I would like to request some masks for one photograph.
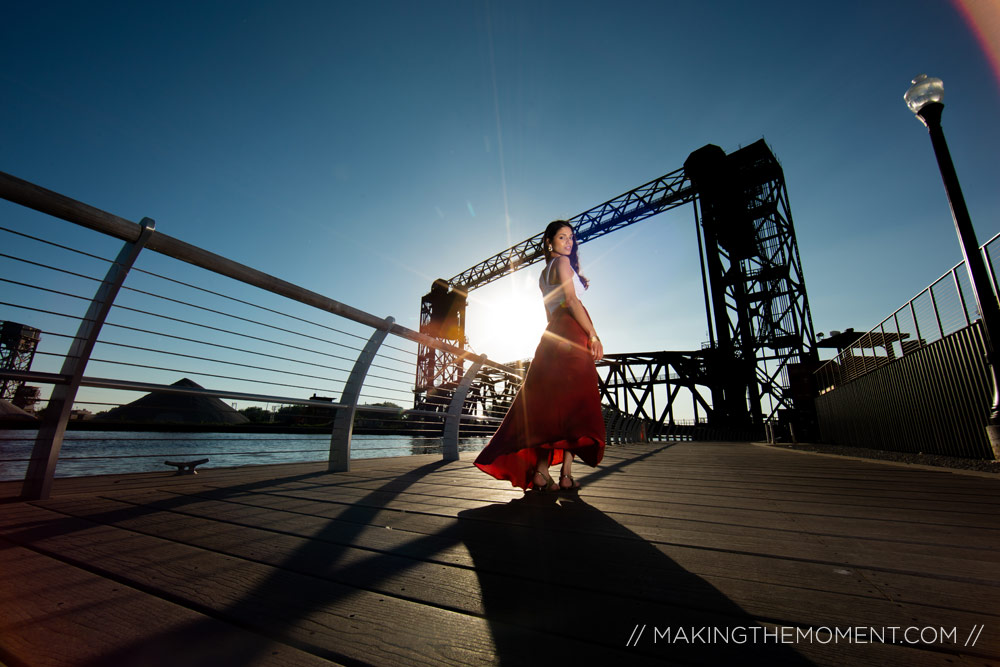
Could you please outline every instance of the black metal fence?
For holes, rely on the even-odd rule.
[[[825,442],[900,451],[989,459],[994,458],[985,430],[992,395],[981,322],[964,261],[956,266],[869,331],[863,334],[815,372],[819,394],[816,405],[821,437]],[[997,285],[994,259],[1000,251],[999,234],[982,246],[994,293]]]
[[[985,428],[992,397],[990,381],[986,366],[981,323],[977,321],[972,325],[913,351],[898,359],[820,396],[815,400],[822,441],[851,446],[868,447],[894,451],[989,459],[993,456]]]
[[[964,261],[935,281],[869,331],[861,335],[843,351],[816,371],[817,386],[821,395],[929,345],[969,326],[980,318]],[[1000,233],[981,247],[995,292],[997,284],[994,259],[1000,252]]]

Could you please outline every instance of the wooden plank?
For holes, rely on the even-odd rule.
[[[366,558],[373,552],[455,566],[472,567],[474,563],[469,553],[469,543],[475,543],[485,550],[495,539],[496,528],[490,522],[467,518],[440,526],[438,530],[417,534],[397,528],[393,530],[367,525],[362,526],[276,512],[274,517],[243,517],[238,509],[213,503],[182,507],[183,516],[172,516],[165,512],[152,514],[156,504],[137,507],[130,518],[112,501],[84,504],[74,500],[72,504],[53,508],[76,516],[96,518],[103,513],[117,515],[115,525],[221,552],[277,563],[283,561],[283,556],[303,549],[303,539],[317,539],[342,547],[347,546],[361,548]],[[870,584],[855,578],[851,587],[844,576],[823,565],[798,563],[782,569],[783,561],[678,548],[671,550],[660,548],[659,552],[696,576],[706,569],[719,576],[730,576],[734,572],[756,572],[758,576],[742,577],[752,582],[788,585],[789,577],[796,576],[809,583],[813,589],[843,592],[846,586],[853,595],[872,593]],[[533,543],[539,539],[538,529],[514,526],[505,529],[515,544]],[[591,559],[610,559],[620,547],[617,543],[609,548],[595,542],[589,545]],[[501,559],[491,569],[517,574],[521,561],[515,568]],[[687,554],[686,563],[681,564],[677,553]],[[589,539],[589,535],[572,535],[573,540]],[[568,531],[565,526],[555,526],[564,537]],[[268,531],[280,529],[280,534]],[[621,540],[622,531],[615,537]]]
[[[505,652],[515,660],[527,660],[547,637],[528,625],[510,625],[501,621],[469,615],[302,574],[288,568],[277,568],[66,516],[52,521],[53,512],[33,507],[30,529],[2,529],[5,539],[30,545],[34,550],[68,561],[160,597],[164,597],[312,652],[340,660],[387,664],[397,663],[437,665],[489,664],[494,662],[497,638],[503,639]],[[567,654],[578,658],[588,655],[604,659],[621,659],[621,648],[563,638],[562,645]],[[323,558],[327,545],[315,541],[314,551],[299,557]],[[522,595],[519,613],[526,613]]]
[[[897,571],[906,568],[927,572],[958,571],[966,578],[978,577],[985,582],[991,581],[996,559],[989,540],[974,532],[954,530],[947,533],[953,546],[922,542],[925,536],[919,533],[919,539],[907,542],[882,530],[878,539],[866,537],[871,531],[863,531],[862,536],[813,535],[808,539],[802,539],[811,529],[791,530],[787,524],[782,530],[764,530],[762,536],[754,536],[763,529],[735,522],[706,524],[685,520],[654,519],[606,512],[618,522],[652,541],[674,543],[681,540],[698,546],[734,550],[808,560],[829,559],[832,552],[840,562],[846,562],[844,554],[857,553],[853,561],[856,565],[875,568],[887,567]],[[303,506],[308,506],[309,498],[322,498],[322,506],[309,510],[321,516],[336,518],[346,511],[356,514],[364,503],[353,494],[335,499],[326,491],[304,494],[295,494],[296,498],[304,497]],[[440,512],[443,506],[417,505],[406,502],[405,498],[392,503],[374,502],[370,506],[373,513],[385,508],[396,508],[413,512]],[[252,502],[272,506],[283,501],[272,496],[259,495],[253,498]],[[463,503],[444,516],[456,516],[465,509]],[[826,520],[823,525],[837,524],[837,520]],[[955,543],[977,545],[959,548]],[[336,505],[333,500],[347,504]],[[247,497],[241,502],[251,502]]]
[[[171,502],[172,496],[159,496],[159,501],[146,496],[133,497],[120,500],[139,504],[138,510],[148,512],[160,509],[227,523],[311,538],[322,533],[323,539],[340,544],[351,544],[375,551],[391,552],[418,557],[419,551],[408,547],[416,537],[428,542],[438,538],[441,544],[435,547],[449,563],[470,564],[463,553],[439,535],[454,530],[454,519],[410,512],[375,511],[363,526],[313,514],[307,505],[299,506],[298,511],[290,512],[283,509],[252,510],[246,506],[217,501],[188,502],[179,507]],[[844,576],[826,563],[781,559],[725,549],[693,547],[675,542],[671,544],[653,544],[664,554],[692,573],[702,575],[731,576],[734,571],[751,581],[788,585],[796,581],[815,589],[844,591]],[[75,500],[48,506],[74,515],[96,519],[95,514],[110,506],[110,501],[82,503]],[[479,521],[465,517],[461,532],[464,539],[490,540],[495,529],[490,521]],[[533,539],[534,528],[513,526],[507,531],[520,532],[514,539],[527,544]],[[872,586],[868,582],[858,579],[856,589],[847,592],[862,594]],[[620,538],[622,530],[617,528],[615,537]],[[637,533],[633,539],[642,539]],[[590,536],[596,531],[588,530]]]
[[[906,573],[889,572],[884,570],[858,570],[860,574],[888,598],[899,602],[920,604],[954,609],[977,610],[983,617],[983,621],[995,626],[1000,620],[1000,588],[995,584],[984,585],[980,582],[949,580],[945,587],[939,579]]]
[[[180,545],[76,519],[61,519],[57,527],[44,526],[4,535],[10,540],[30,542],[32,548],[73,562],[162,597],[169,598],[263,634],[270,635],[313,652],[341,659],[387,663],[395,660],[404,646],[413,652],[414,664],[464,664],[489,662],[494,647],[485,622],[342,586]],[[456,645],[446,647],[421,636],[412,629],[423,621],[455,637]]]
[[[876,539],[892,534],[897,540],[946,546],[965,543],[990,546],[1000,540],[1000,530],[991,527],[965,526],[899,521],[877,513],[872,517],[844,517],[812,514],[800,515],[785,512],[779,508],[751,509],[693,504],[683,505],[668,502],[615,499],[596,499],[584,493],[583,498],[609,513],[704,522],[711,525],[740,527],[743,531],[762,529],[808,532],[831,537],[852,537]],[[393,501],[416,507],[421,511],[450,508],[455,512],[476,507],[489,500],[460,497],[435,497],[429,493],[434,485],[414,484],[404,492],[383,492],[375,488],[358,489],[351,487],[324,488],[319,490],[285,491],[290,496],[355,504],[362,503],[370,506],[391,507]],[[797,521],[810,523],[806,529],[792,525]]]
[[[148,507],[133,507],[131,515],[118,503],[103,501],[93,508],[64,502],[61,511],[114,515],[118,526],[233,556],[283,567],[294,566],[296,571],[407,598],[468,613],[486,614],[475,592],[478,585],[505,589],[512,584],[493,581],[499,576],[531,580],[532,560],[520,549],[505,549],[503,544],[540,544],[551,562],[570,562],[581,550],[588,550],[588,563],[608,562],[624,553],[631,564],[643,573],[608,571],[598,581],[575,584],[588,588],[587,600],[574,606],[606,605],[615,592],[628,594],[633,608],[641,610],[670,599],[670,608],[679,606],[725,616],[732,615],[734,605],[752,618],[783,624],[803,623],[811,626],[848,627],[859,618],[874,626],[890,626],[899,622],[901,607],[850,569],[814,568],[798,577],[804,582],[810,573],[816,581],[804,587],[777,581],[763,582],[746,576],[747,568],[767,566],[725,554],[688,551],[686,562],[649,548],[636,538],[623,542],[628,532],[618,528],[617,539],[595,544],[586,529],[602,518],[588,510],[570,527],[563,516],[533,530],[507,526],[501,543],[474,520],[454,522],[450,531],[416,540],[397,531],[381,531],[414,543],[405,554],[383,544],[374,549],[363,537],[364,527],[350,529],[347,541],[341,535],[331,541],[326,530],[311,534],[309,539],[231,524],[225,521],[157,512]],[[904,608],[908,622],[922,627],[933,624],[970,628],[980,620],[983,607],[966,610],[931,608],[911,603]],[[483,523],[500,523],[504,515],[518,510],[498,506],[482,510]],[[719,575],[708,577],[698,576],[696,564],[714,555]],[[569,596],[567,590],[538,579],[534,583],[559,600]],[[300,556],[311,551],[322,555],[315,563]],[[986,651],[999,648],[986,638],[979,647]],[[328,543],[327,549],[309,549],[315,540]],[[437,553],[446,547],[450,551],[440,558]],[[791,569],[802,568],[807,564],[793,563]],[[655,606],[656,612],[663,615],[663,606]],[[950,582],[937,582],[945,590]]]
[[[222,664],[292,666],[332,665],[330,661],[223,622],[29,550],[2,541],[0,548],[0,570],[3,584],[0,588],[0,660],[34,667],[75,666],[83,664],[123,665],[162,664],[163,656],[170,655],[176,664],[212,667]]]
[[[800,647],[781,645],[705,645],[700,643],[662,644],[648,643],[641,646],[621,647],[626,632],[633,632],[632,619],[652,619],[663,627],[756,627],[756,623],[735,606],[726,614],[707,614],[695,608],[678,611],[675,606],[643,604],[635,599],[588,594],[560,599],[535,607],[531,605],[531,594],[548,597],[568,589],[521,589],[509,579],[487,573],[480,583],[499,655],[514,662],[536,656],[541,647],[557,642],[561,654],[579,659],[585,655],[629,660],[629,664],[643,664],[645,658],[658,659],[727,661],[765,658],[783,664],[797,664],[801,653],[828,664],[862,652],[888,665],[943,664],[939,653],[884,646],[835,648],[823,644]],[[85,539],[81,532],[73,539],[45,540],[44,548],[72,552],[93,566],[97,562],[119,574],[141,579],[145,585],[172,586],[182,583],[172,571],[177,569],[178,549],[167,549],[164,555],[163,544],[136,546],[136,540],[110,540],[105,529]],[[323,640],[312,635],[330,631],[328,600],[324,597],[322,620],[297,614],[296,603],[304,592],[301,586],[290,585],[289,577],[271,576],[275,590],[254,589],[252,597],[264,600],[297,619],[295,626],[288,626],[273,610],[259,618],[259,626],[273,632],[293,634],[300,624],[310,629],[309,647],[318,651]],[[370,662],[427,663],[427,643],[464,643],[469,638],[451,626],[440,627],[433,621],[433,607],[424,607],[423,623],[386,607],[383,611],[393,621],[419,628],[417,643],[394,644],[397,654],[387,653],[374,647],[363,655]],[[229,596],[217,580],[198,584],[201,594],[192,587],[178,592],[182,598],[221,599],[224,603]],[[575,633],[592,630],[596,622],[603,640],[618,646],[617,651],[597,645],[582,646],[567,639]],[[225,567],[225,575],[238,582],[254,578],[245,565]],[[151,545],[162,554],[156,562],[134,562],[137,554],[151,554]],[[207,574],[213,571],[202,559],[187,560],[190,568]],[[265,610],[256,605],[241,617],[245,623]],[[229,605],[212,611],[226,617],[238,616]],[[607,617],[606,610],[624,606],[621,617]],[[459,659],[478,664],[477,656],[466,653]],[[319,614],[318,604],[309,611],[312,617]],[[369,636],[367,640],[381,642],[386,638]],[[365,640],[364,628],[354,628],[362,631],[359,641]],[[541,635],[527,628],[545,629]],[[392,598],[384,596],[378,601],[388,603]],[[141,576],[151,569],[156,575]],[[103,548],[112,541],[116,547]],[[448,655],[439,648],[437,655]],[[545,567],[545,561],[535,565]]]
[[[672,484],[667,487],[658,487],[648,483],[627,483],[623,481],[612,488],[605,484],[597,483],[587,487],[588,496],[597,497],[626,497],[686,501],[691,503],[720,502],[728,501],[726,505],[742,507],[764,504],[815,505],[823,510],[840,508],[847,513],[853,511],[858,507],[927,512],[955,513],[990,516],[1000,507],[1000,499],[995,498],[996,486],[992,490],[961,494],[952,493],[927,484],[921,489],[887,489],[883,488],[859,489],[842,486],[818,487],[812,484],[803,488],[777,482],[756,485],[703,483]],[[587,476],[581,475],[580,481],[589,481]]]
[[[538,661],[554,643],[579,660],[733,662],[764,657],[783,664],[805,658],[817,664],[979,664],[1000,654],[991,636],[970,647],[955,642],[910,646],[810,642],[780,647],[651,643],[654,628],[745,625],[753,627],[864,624],[991,625],[996,617],[996,520],[976,497],[996,488],[993,480],[809,457],[737,444],[694,443],[669,447],[610,448],[599,470],[576,469],[587,485],[581,497],[528,495],[485,476],[468,462],[396,459],[367,462],[335,476],[312,464],[267,468],[212,470],[193,478],[98,481],[65,486],[67,501],[6,505],[0,519],[4,532],[52,555],[128,584],[148,595],[264,633],[276,627],[279,640],[352,661],[360,659],[363,640],[343,625],[345,612],[362,610],[356,633],[395,624],[408,625],[375,640],[377,655],[412,664],[434,660],[477,663]],[[488,648],[457,657],[435,647],[466,636],[453,628],[470,624],[464,631]],[[207,590],[181,586],[185,576],[203,576]],[[639,647],[625,644],[641,625],[650,627]],[[403,649],[400,638],[418,642]]]

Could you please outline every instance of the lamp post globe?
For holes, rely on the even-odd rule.
[[[934,77],[929,77],[925,74],[920,74],[911,81],[912,85],[903,96],[907,105],[913,113],[919,115],[924,106],[930,103],[938,103],[943,104],[944,88],[942,79]]]

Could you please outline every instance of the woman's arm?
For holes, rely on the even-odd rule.
[[[600,340],[597,336],[595,328],[587,312],[576,294],[573,283],[573,278],[575,274],[567,257],[559,257],[554,260],[557,277],[561,285],[566,308],[587,334],[589,339],[589,348],[595,360],[603,359],[603,347]]]

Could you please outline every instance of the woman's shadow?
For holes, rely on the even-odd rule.
[[[628,660],[628,664],[647,662],[668,662],[718,664],[764,659],[782,664],[811,664],[790,646],[764,641],[763,630],[751,616],[706,581],[682,568],[660,550],[575,494],[529,492],[520,500],[459,512],[458,530],[475,563],[485,611],[500,662],[510,664],[542,659]]]

